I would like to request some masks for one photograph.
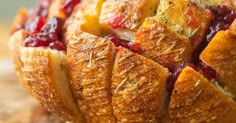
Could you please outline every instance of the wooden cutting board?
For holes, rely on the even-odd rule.
[[[13,66],[10,60],[0,60],[0,123],[59,123],[60,121],[58,120],[49,113],[42,109],[34,99],[28,95],[18,81],[14,71]]]

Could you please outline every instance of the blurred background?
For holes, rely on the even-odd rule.
[[[37,0],[2,0],[0,6],[0,123],[55,123],[59,122],[47,112],[40,107],[35,101],[35,100],[26,93],[22,85],[20,85],[15,74],[11,60],[10,60],[7,46],[9,35],[10,29],[15,15],[17,11],[18,10],[22,7],[26,7],[28,8],[36,3]]]
[[[7,53],[7,45],[6,45],[9,35],[10,28],[13,21],[15,15],[17,11],[18,10],[22,7],[26,7],[28,8],[36,3],[36,0],[3,0],[5,1],[1,1],[0,8],[0,44],[1,48],[0,49],[0,58],[8,58]]]

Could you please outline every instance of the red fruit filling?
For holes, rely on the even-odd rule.
[[[54,41],[56,42],[51,42],[49,45],[49,46],[51,49],[62,50],[66,50],[66,47],[65,46],[62,42],[58,41]]]
[[[194,64],[190,63],[185,63],[179,66],[173,65],[175,64],[167,63],[160,63],[162,66],[168,68],[168,69],[170,73],[170,75],[167,81],[167,89],[170,94],[171,94],[172,91],[174,87],[174,85],[178,77],[184,68],[187,66],[194,68],[195,68]]]
[[[121,46],[127,48],[134,52],[139,53],[141,52],[141,46],[140,48],[139,44],[129,41],[121,39],[120,39],[116,36],[113,34],[109,34],[111,35],[107,35],[105,38],[111,41],[116,45],[114,46],[118,46],[116,47]]]
[[[21,27],[28,31],[28,35],[24,37],[23,45],[27,47],[48,47],[52,49],[62,50],[66,50],[66,49],[65,45],[59,40],[62,38],[62,28],[64,24],[64,20],[60,18],[55,17],[51,18],[46,22],[46,19],[48,16],[50,6],[53,1],[54,0],[41,0],[31,9],[30,9],[27,22]],[[76,4],[80,2],[80,0],[65,0],[61,5],[61,9],[66,12],[67,16],[69,16],[73,10]]]
[[[63,43],[58,40],[60,40],[61,32],[63,24],[63,19],[55,17],[54,17],[50,19],[49,19],[46,24],[42,27],[38,33],[30,33],[24,38],[23,45],[27,47],[48,47],[52,49],[62,50],[66,50],[66,48]]]
[[[208,34],[207,35],[207,41],[209,42],[214,36],[217,32],[221,30],[225,30],[228,29],[236,17],[236,13],[230,8],[226,6],[222,5],[221,6],[213,7],[208,8],[210,9],[214,16],[214,18],[211,24],[209,29],[210,29]]]
[[[205,49],[208,44],[218,31],[223,30],[227,30],[230,26],[236,17],[236,13],[230,8],[226,6],[222,5],[221,6],[213,7],[209,7],[209,9],[214,17],[213,17],[210,25],[209,30],[208,30],[205,38],[196,49],[193,54],[193,60],[194,64],[198,64],[202,61],[199,60],[199,56],[204,49]]]
[[[49,46],[50,43],[54,41],[55,41],[54,38],[49,35],[45,33],[39,33],[37,34],[29,34],[24,38],[23,45],[27,47],[45,47]]]
[[[42,27],[45,23],[46,19],[42,17],[38,16],[34,17],[36,18],[30,19],[29,19],[26,21],[25,30],[31,33],[36,33],[40,32],[40,31]]]
[[[193,29],[197,28],[200,24],[198,18],[192,15],[194,15],[195,8],[197,8],[197,5],[193,3],[191,3],[189,4],[188,5],[187,13],[188,17],[188,23],[189,27],[191,27]]]
[[[72,12],[74,8],[81,0],[65,0],[62,5],[61,7],[62,11],[63,9],[66,13],[68,17]]]
[[[124,26],[124,22],[123,21],[125,17],[123,14],[117,14],[112,16],[115,16],[113,17],[111,22],[109,23],[113,26],[111,27],[115,29],[119,28],[123,28]]]
[[[56,17],[52,17],[54,18],[49,19],[46,24],[42,27],[41,32],[46,33],[50,33],[61,34],[62,28],[63,23],[64,25],[64,20],[60,18]]]
[[[202,62],[200,62],[197,66],[197,68],[196,68],[198,71],[200,73],[206,78],[209,80],[215,79],[216,77],[216,71],[211,68]]]

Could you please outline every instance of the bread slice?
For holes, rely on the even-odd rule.
[[[171,97],[169,108],[169,112],[173,122],[182,123],[190,123],[188,122],[197,123],[201,122],[222,123],[232,123],[236,122],[236,103],[229,97],[225,95],[219,90],[209,81],[205,78],[202,75],[191,68],[189,67],[185,67],[187,68],[184,68],[177,80],[173,91]]]
[[[64,34],[66,42],[68,42],[73,34],[77,31],[80,30],[93,34],[98,36],[102,36],[103,34],[102,28],[100,26],[98,20],[99,22],[99,17],[103,0],[83,0],[85,1],[81,1],[81,3],[76,6],[71,16],[66,20],[65,25],[65,34]]]
[[[72,96],[69,86],[69,82],[66,64],[67,66],[65,53],[63,51],[59,51],[41,48],[30,48],[22,47],[19,49],[20,53],[20,59],[22,64],[21,69],[21,74],[24,86],[28,87],[27,88],[29,93],[39,101],[45,109],[54,114],[63,120],[78,121],[82,122],[83,118],[81,112],[77,107],[75,101]]]
[[[22,65],[20,59],[20,51],[19,51],[22,44],[23,38],[25,37],[26,33],[27,32],[23,30],[19,30],[19,31],[14,32],[10,38],[9,41],[8,48],[9,46],[9,51],[11,58],[13,61],[15,70],[20,82],[22,82],[22,79],[20,73],[21,75],[21,67]]]
[[[170,28],[169,29],[168,25],[159,20],[157,17],[149,17],[151,18],[146,18],[146,19],[138,31],[135,37],[135,42],[139,44],[142,50],[141,54],[159,63],[167,63],[165,62],[172,63],[178,65],[182,64],[185,61],[190,61],[191,57],[192,49],[192,45],[189,39],[176,33]]]
[[[161,117],[165,111],[166,98],[168,94],[166,89],[167,81],[166,83],[169,73],[167,69],[163,67],[151,60],[139,55],[132,52],[124,48],[120,47],[117,49],[117,53],[112,74],[112,102],[113,110],[118,122],[160,122]]]
[[[203,39],[205,35],[206,30],[208,29],[211,18],[211,15],[205,10],[199,7],[195,4],[190,1],[192,0],[162,0],[158,8],[156,16],[167,25],[175,31],[175,32],[190,38],[193,46],[193,50],[196,48]]]
[[[116,120],[113,114],[111,103],[111,75],[114,56],[114,51],[115,47],[112,42],[102,38],[83,32],[76,32],[70,41],[68,45],[68,49],[67,53],[68,63],[71,79],[71,85],[72,91],[75,97],[76,97],[77,103],[86,116],[87,122],[91,123],[95,123],[99,122],[104,123],[114,123]]]
[[[51,0],[51,2],[50,0],[51,4],[49,8],[48,17],[49,18],[55,17],[59,17],[65,19],[66,19],[67,16],[65,11],[62,9],[61,8],[61,7],[64,3],[66,1],[62,0]]]
[[[227,31],[219,31],[215,36],[201,54],[200,57],[201,60],[209,66],[216,70],[217,75],[217,79],[219,80],[224,87],[225,89],[231,91],[235,96],[236,94],[236,40],[236,34],[233,33],[235,32]]]
[[[156,10],[159,3],[159,0],[106,0],[103,4],[101,14],[99,20],[100,24],[101,24],[106,28],[112,30],[119,38],[124,39],[129,41],[133,41],[135,33],[141,25],[146,17],[152,16],[155,15]]]

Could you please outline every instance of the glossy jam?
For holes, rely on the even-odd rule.
[[[117,14],[119,15],[114,15],[114,16],[111,22],[109,23],[113,26],[111,27],[115,29],[119,28],[123,28],[124,26],[124,22],[123,21],[125,17],[123,14]]]
[[[45,33],[43,34],[44,33],[39,33],[37,34],[30,34],[25,37],[23,43],[24,46],[29,47],[45,47],[49,46],[50,43],[54,41],[54,38],[49,35]]]
[[[212,39],[217,32],[221,30],[225,30],[229,28],[229,27],[232,23],[236,17],[236,13],[230,8],[222,5],[222,6],[215,7],[211,7],[209,8],[214,16],[214,18],[211,24],[209,29],[211,29],[208,32],[207,37],[206,37],[208,42]]]
[[[25,26],[20,28],[24,28],[28,33],[25,37],[23,43],[24,46],[29,47],[48,47],[52,49],[62,50],[66,49],[65,45],[61,42],[60,41],[62,37],[62,28],[64,24],[64,19],[53,17],[47,20],[46,18],[48,17],[49,10],[51,3],[55,0],[41,0],[31,9],[30,9],[27,22],[24,24]],[[64,11],[69,16],[73,10],[76,5],[81,1],[79,0],[64,0],[60,5],[60,9]]]
[[[194,68],[195,68],[194,64],[189,63],[185,63],[181,65],[177,66],[173,64],[169,63],[160,63],[162,66],[168,68],[168,69],[170,73],[170,75],[167,81],[167,89],[169,93],[171,93],[174,87],[175,82],[177,79],[179,75],[183,69],[184,68],[187,66]]]
[[[200,63],[196,66],[196,68],[198,71],[200,73],[206,78],[209,80],[215,79],[216,77],[216,71],[211,68],[202,62],[198,62]]]
[[[60,34],[62,29],[62,24],[63,26],[64,20],[63,19],[56,17],[52,17],[54,18],[50,18],[44,26],[42,27],[41,32],[46,33],[51,33]]]
[[[59,18],[55,17],[54,17],[50,19],[43,25],[44,26],[40,29],[41,30],[34,33],[30,33],[24,38],[23,45],[27,47],[48,47],[52,49],[63,50],[65,50],[66,49],[64,45],[64,44],[59,41],[60,39],[61,32],[63,24],[63,20]]]
[[[28,19],[25,26],[25,30],[31,33],[36,33],[40,32],[40,31],[42,27],[45,23],[46,19],[42,17],[38,16],[37,16],[32,19]]]
[[[105,38],[113,42],[115,45],[115,46],[119,47],[118,46],[126,47],[125,48],[129,49],[134,52],[139,53],[141,52],[141,46],[140,48],[139,44],[133,42],[120,39],[116,36],[112,34],[108,35],[105,37]]]
[[[53,49],[60,50],[64,50],[65,52],[66,48],[65,46],[62,42],[58,41],[54,41],[56,42],[51,42],[49,45],[50,48]]]
[[[236,13],[230,8],[222,5],[222,6],[213,7],[209,7],[209,9],[208,9],[212,16],[213,16],[212,19],[209,29],[207,32],[206,36],[202,42],[199,45],[196,49],[193,54],[193,61],[195,65],[201,64],[201,61],[199,60],[199,56],[204,49],[205,49],[208,44],[218,31],[223,30],[227,30],[230,26],[236,17]]]

